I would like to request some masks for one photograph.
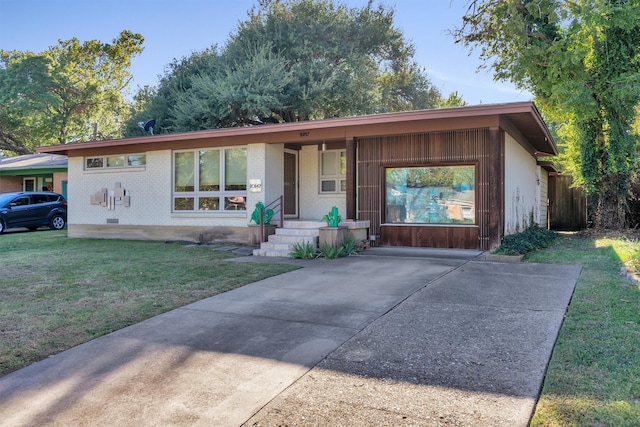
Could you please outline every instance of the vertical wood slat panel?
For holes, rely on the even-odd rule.
[[[370,220],[370,233],[379,239],[381,235],[381,225],[384,218],[384,168],[389,167],[433,166],[440,164],[476,164],[476,216],[477,232],[445,231],[452,227],[440,226],[432,226],[420,231],[418,226],[397,230],[386,244],[424,246],[438,244],[434,237],[444,240],[441,247],[455,247],[450,245],[454,243],[460,247],[468,247],[470,242],[463,243],[463,240],[476,239],[472,246],[482,250],[487,250],[489,245],[489,211],[490,205],[489,178],[489,129],[476,129],[470,130],[359,138],[357,157],[358,181],[358,219]],[[426,233],[433,237],[425,238]],[[385,231],[391,227],[385,227]]]

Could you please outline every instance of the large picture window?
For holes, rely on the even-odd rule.
[[[197,212],[226,211],[246,211],[247,183],[247,150],[244,146],[240,148],[216,148],[174,152],[173,172],[174,176],[173,201],[173,210],[177,212],[193,211]]]
[[[385,175],[385,191],[386,223],[439,224],[475,224],[475,166],[471,165],[457,166],[418,167],[400,168],[387,168]]]

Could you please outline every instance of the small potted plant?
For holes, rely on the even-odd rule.
[[[321,227],[319,233],[319,243],[320,247],[329,246],[334,247],[341,246],[344,240],[345,232],[345,228],[340,226],[341,221],[342,219],[337,207],[334,207],[321,219],[327,223],[327,227]]]
[[[276,225],[271,223],[274,213],[273,209],[265,208],[263,202],[257,202],[249,224],[249,246],[258,246],[263,242],[267,241],[269,235],[275,234]],[[260,213],[262,210],[262,225],[260,218]],[[263,231],[262,236],[260,232],[261,227]]]

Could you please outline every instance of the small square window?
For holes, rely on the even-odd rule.
[[[174,199],[174,210],[179,211],[193,211],[194,209],[194,198],[185,198],[178,197]]]
[[[112,167],[124,167],[125,163],[124,156],[111,156],[107,157],[107,167],[111,168]]]
[[[199,200],[199,210],[203,211],[216,210],[216,212],[219,208],[219,198],[217,197],[200,197]]]
[[[337,150],[333,151],[320,152],[320,161],[319,170],[320,174],[319,179],[320,183],[319,188],[320,193],[337,193],[346,191],[346,152],[343,150]]]
[[[324,192],[335,192],[336,190],[336,184],[334,180],[323,180],[321,183],[321,191]]]
[[[138,154],[134,155],[129,155],[127,158],[128,166],[135,167],[141,166],[145,166],[146,164],[146,155],[144,154]]]
[[[101,156],[97,158],[87,158],[86,161],[86,167],[87,169],[94,168],[100,168],[104,167],[104,160]]]

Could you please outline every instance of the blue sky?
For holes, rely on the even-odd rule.
[[[76,37],[82,41],[95,39],[110,43],[124,28],[145,36],[144,52],[133,60],[131,71],[134,77],[133,86],[156,85],[166,66],[175,58],[180,58],[202,50],[214,44],[223,45],[257,0],[0,0],[0,49],[40,52],[62,40]],[[467,0],[377,0],[373,3],[396,7],[395,24],[416,47],[416,61],[426,69],[432,82],[445,96],[456,89],[469,104],[526,101],[531,99],[531,94],[516,89],[511,83],[494,83],[490,70],[475,72],[480,63],[475,52],[469,56],[467,49],[455,44],[446,31],[460,24]],[[341,0],[350,7],[364,7],[367,0]]]

